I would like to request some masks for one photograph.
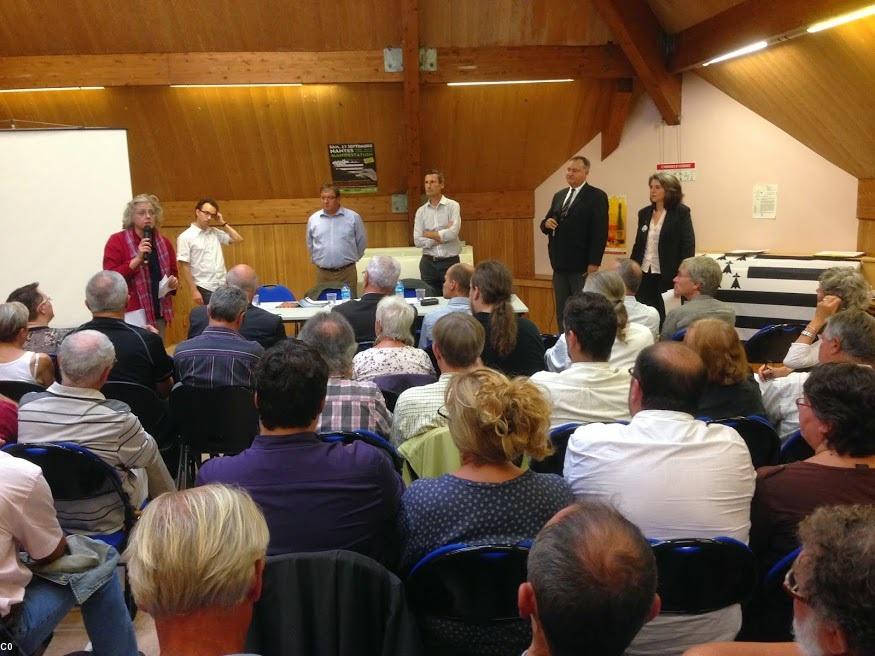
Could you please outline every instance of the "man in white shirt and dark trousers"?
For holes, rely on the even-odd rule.
[[[565,459],[564,476],[577,496],[611,502],[650,539],[730,537],[747,543],[750,526],[750,506],[755,484],[755,473],[747,446],[735,430],[719,424],[706,424],[693,417],[707,375],[701,357],[680,342],[660,342],[641,351],[632,370],[629,404],[632,421],[628,424],[591,424],[578,428],[570,438]],[[741,608],[737,605],[701,615],[660,615],[644,627],[627,650],[626,654],[664,656],[679,654],[694,644],[718,640],[733,640],[741,625]]]
[[[461,224],[460,206],[458,202],[443,196],[444,182],[443,173],[434,169],[426,171],[424,178],[424,188],[428,201],[416,211],[414,226],[414,245],[423,249],[423,255],[420,262],[420,278],[430,286],[433,295],[442,289],[446,272],[454,264],[458,263],[461,246],[459,235]]]
[[[352,298],[357,298],[357,277],[356,264],[363,255],[367,245],[367,237],[361,216],[356,212],[341,205],[341,189],[327,183],[319,190],[322,209],[313,213],[308,219],[306,233],[306,244],[312,260],[316,268],[316,283],[336,281],[340,287],[344,282],[349,285]]]

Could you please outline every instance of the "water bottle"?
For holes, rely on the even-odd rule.
[[[403,283],[399,280],[396,284],[395,289],[395,295],[403,298],[404,296],[404,287]]]
[[[340,291],[340,296],[342,301],[346,301],[350,300],[351,296],[351,291],[349,286],[345,281]]]
[[[257,307],[260,305],[260,298],[258,293],[257,293],[253,295],[252,304]]]

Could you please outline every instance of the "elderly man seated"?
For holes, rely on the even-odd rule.
[[[58,355],[63,383],[54,383],[46,391],[26,394],[20,402],[18,439],[19,443],[73,442],[87,448],[116,469],[132,504],[139,509],[146,499],[176,488],[160,455],[156,442],[142,427],[127,405],[119,401],[105,398],[99,390],[107,380],[115,358],[115,349],[107,336],[91,329],[71,333],[63,342]],[[110,533],[120,530],[123,525],[123,510],[116,502],[116,496],[112,493],[87,499],[57,503],[67,529],[87,533]]]
[[[683,260],[674,279],[674,295],[687,301],[683,305],[670,311],[666,315],[661,332],[661,339],[671,339],[679,331],[701,318],[714,318],[723,320],[733,326],[735,325],[735,313],[731,305],[715,299],[714,296],[722,281],[722,271],[720,265],[713,258],[706,256],[695,256]]]
[[[334,311],[345,317],[353,327],[356,342],[375,341],[375,324],[377,304],[383,297],[394,293],[394,289],[400,274],[400,263],[390,256],[380,255],[371,258],[366,269],[363,273],[363,280],[364,284],[363,293],[359,300],[352,300],[339,304]]]

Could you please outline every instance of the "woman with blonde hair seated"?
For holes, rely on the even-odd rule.
[[[353,379],[368,381],[380,376],[404,374],[435,375],[434,368],[426,352],[413,346],[413,338],[410,331],[417,312],[400,296],[386,296],[379,301],[376,309],[375,328],[376,340],[372,348],[357,353],[353,359]]]
[[[703,359],[707,373],[707,381],[699,402],[698,415],[714,419],[755,415],[766,416],[759,386],[754,379],[743,347],[734,328],[720,319],[700,319],[689,326],[683,341]]]
[[[611,367],[624,371],[632,367],[639,352],[646,347],[654,343],[653,333],[644,325],[629,321],[628,314],[624,301],[625,295],[625,285],[618,272],[603,270],[587,275],[583,291],[601,294],[610,302],[616,313],[618,326],[616,339],[612,348],[609,363]],[[567,344],[563,333],[552,348],[547,351],[545,359],[548,370],[556,372],[563,371],[570,366],[571,360],[567,350]]]
[[[32,383],[47,387],[54,382],[54,368],[49,355],[24,350],[23,346],[28,336],[28,311],[25,305],[19,302],[0,303],[0,380]]]

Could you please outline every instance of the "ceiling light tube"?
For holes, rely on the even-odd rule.
[[[712,59],[704,63],[703,66],[708,67],[706,66],[741,56],[764,49],[768,46],[768,41],[760,41],[722,55]]]
[[[0,89],[0,93],[20,93],[41,92],[64,91],[102,90],[106,88],[102,86],[78,86],[74,87],[55,87],[33,88],[4,89]]]
[[[237,88],[260,87],[299,87],[304,85],[301,83],[261,83],[239,84],[236,83],[232,84],[172,84],[170,88]]]
[[[524,84],[558,83],[572,82],[575,80],[568,78],[570,79],[555,79],[533,80],[494,81],[453,82],[448,82],[446,86],[458,86],[501,85]]]
[[[875,4],[873,4],[855,11],[824,21],[813,24],[807,28],[807,32],[812,33],[820,32],[824,30],[869,16],[875,15]]]

